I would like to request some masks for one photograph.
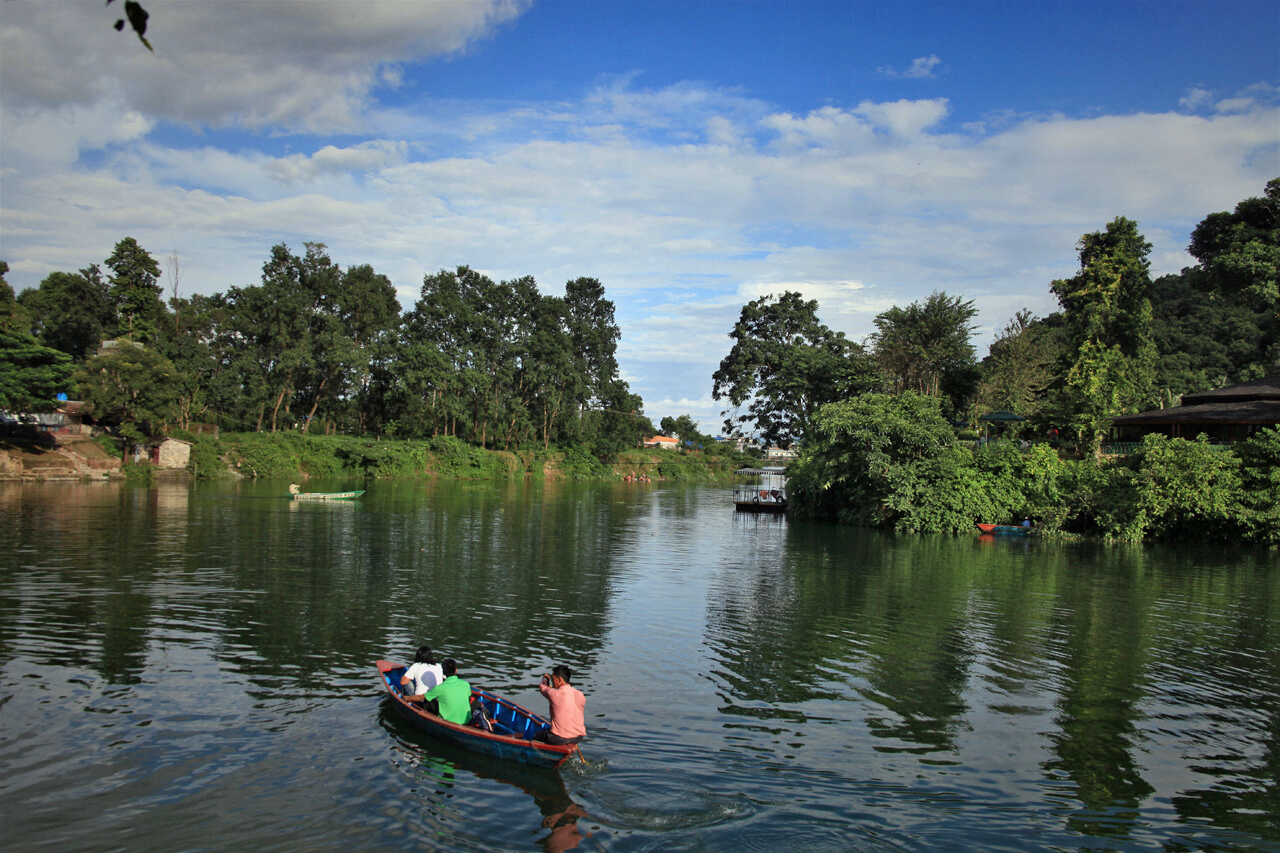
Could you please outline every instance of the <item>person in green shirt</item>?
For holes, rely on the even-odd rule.
[[[471,718],[471,684],[457,676],[457,665],[453,659],[445,659],[441,665],[445,677],[442,682],[421,696],[426,709],[447,721],[461,725],[467,724]]]

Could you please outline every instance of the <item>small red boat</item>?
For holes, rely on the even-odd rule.
[[[1012,525],[1002,525],[978,523],[976,526],[985,534],[1001,535],[1024,536],[1030,534],[1032,528]]]
[[[405,665],[379,660],[377,664],[381,680],[392,701],[403,717],[418,728],[441,739],[491,755],[541,767],[557,767],[579,751],[577,744],[555,745],[532,740],[534,736],[550,726],[547,719],[513,702],[476,688],[472,688],[472,706],[483,710],[492,731],[472,725],[461,725],[450,722],[426,711],[420,704],[407,701],[400,680],[407,669]]]

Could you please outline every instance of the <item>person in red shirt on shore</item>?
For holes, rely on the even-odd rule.
[[[577,744],[586,736],[584,719],[585,705],[585,696],[571,685],[571,671],[566,665],[556,665],[550,674],[542,674],[539,690],[548,699],[550,711],[550,729],[535,736],[536,740],[556,745]]]

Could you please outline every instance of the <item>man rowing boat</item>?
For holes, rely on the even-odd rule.
[[[566,665],[556,665],[551,673],[542,675],[539,690],[549,703],[550,728],[537,734],[534,739],[554,745],[578,744],[586,735],[584,718],[585,708],[585,696],[571,685],[571,671]]]

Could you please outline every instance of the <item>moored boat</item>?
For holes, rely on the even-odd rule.
[[[737,476],[754,478],[752,483],[735,485],[733,493],[733,500],[736,510],[745,511],[784,512],[787,504],[785,467],[766,467],[764,468],[745,468],[734,471]]]
[[[409,702],[400,684],[407,666],[379,659],[377,665],[382,683],[400,714],[417,728],[440,739],[491,755],[540,767],[558,767],[579,750],[577,744],[557,745],[534,741],[534,736],[551,726],[547,719],[517,704],[487,691],[472,688],[472,706],[483,710],[488,728],[452,723],[426,711],[420,704]]]
[[[365,490],[356,490],[341,492],[324,492],[302,493],[296,484],[290,485],[290,498],[295,501],[300,500],[352,500],[358,498],[365,493]]]
[[[976,526],[985,534],[1000,535],[1025,536],[1031,533],[1032,528],[1028,527],[1011,525],[1002,525],[978,523]]]

